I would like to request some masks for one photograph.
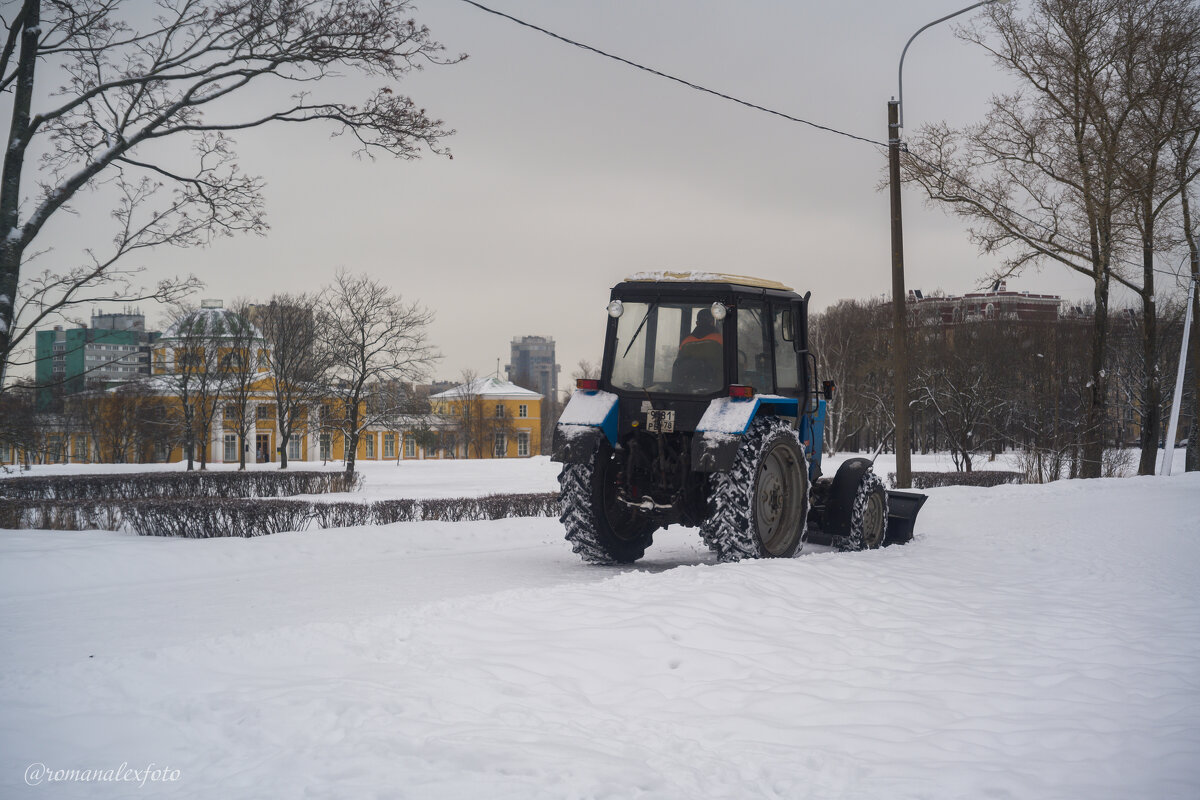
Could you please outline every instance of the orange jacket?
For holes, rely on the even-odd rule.
[[[686,345],[712,341],[718,344],[723,344],[723,338],[721,332],[715,332],[699,338],[691,334],[683,340],[680,345],[681,348]]]

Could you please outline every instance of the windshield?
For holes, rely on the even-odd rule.
[[[723,324],[713,319],[710,303],[663,302],[654,303],[630,302],[624,304],[624,312],[618,320],[611,383],[619,390],[696,394],[711,394],[724,388],[724,365]]]

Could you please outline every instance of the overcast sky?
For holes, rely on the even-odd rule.
[[[509,340],[530,333],[554,337],[565,389],[579,359],[599,359],[609,287],[631,273],[654,269],[724,271],[776,279],[813,294],[814,307],[891,292],[888,196],[877,189],[886,162],[883,152],[870,145],[738,106],[559,42],[456,0],[421,0],[415,14],[450,51],[470,54],[461,65],[428,68],[397,87],[458,133],[447,141],[454,159],[427,154],[419,161],[354,160],[349,143],[316,126],[278,128],[237,135],[243,170],[265,177],[269,236],[224,239],[205,249],[156,251],[144,257],[151,277],[192,272],[208,283],[203,297],[267,299],[272,292],[316,290],[340,267],[368,273],[437,312],[431,338],[444,355],[436,376],[453,380],[466,368],[486,375],[509,362]],[[782,112],[877,140],[886,138],[886,101],[896,93],[897,65],[904,43],[920,26],[970,3],[918,0],[903,3],[667,0],[484,0],[485,4],[650,67]],[[923,32],[910,49],[905,64],[905,121],[909,129],[938,118],[961,124],[982,118],[988,98],[1007,84],[982,51],[954,37],[951,24]],[[915,189],[904,194],[907,287],[960,293],[972,290],[995,263],[979,256],[961,222],[923,205]],[[1090,295],[1089,283],[1057,267],[1009,281],[1009,288],[1081,298]],[[87,225],[78,219],[49,231],[49,243],[61,254],[86,241]],[[374,82],[345,81],[348,99],[365,98]]]

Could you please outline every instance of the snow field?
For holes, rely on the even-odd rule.
[[[635,569],[586,568],[570,551],[555,519],[403,524],[232,540],[163,540],[100,532],[0,532],[0,797],[794,798],[1194,798],[1200,791],[1200,599],[1200,474],[1181,476],[930,490],[912,545],[852,555],[812,548],[800,559],[715,565],[693,530],[667,530]],[[170,784],[57,783],[28,787],[23,772],[33,762],[64,768],[167,765],[181,774]],[[475,489],[465,477],[442,489],[455,496]],[[526,490],[545,491],[531,469]]]

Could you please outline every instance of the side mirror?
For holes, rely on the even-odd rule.
[[[781,325],[781,334],[784,341],[791,342],[795,342],[795,334],[794,315],[791,310],[786,310],[782,312]]]
[[[823,394],[826,400],[832,400],[835,393],[836,385],[834,381],[830,380],[822,381],[822,388]]]

